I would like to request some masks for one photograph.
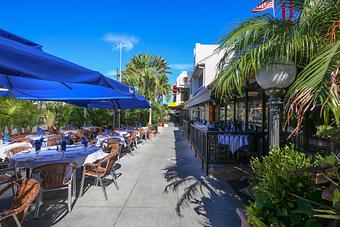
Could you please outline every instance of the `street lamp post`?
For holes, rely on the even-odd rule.
[[[122,43],[119,43],[119,49],[120,55],[119,60],[120,58],[119,63],[119,80],[121,83],[122,79]],[[121,117],[120,110],[118,110],[118,126],[120,129],[121,125]]]
[[[270,96],[269,111],[269,146],[280,146],[280,137],[282,122],[282,110],[283,104],[282,97],[284,93],[284,89],[290,86],[291,83],[295,80],[296,74],[296,67],[294,63],[290,61],[284,61],[274,64],[270,65],[264,68],[260,69],[256,75],[256,80],[259,85],[266,91],[266,95]]]

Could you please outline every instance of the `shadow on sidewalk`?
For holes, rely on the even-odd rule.
[[[201,217],[200,224],[204,226],[235,226],[240,225],[237,217],[232,199],[229,198],[228,193],[221,183],[213,178],[206,177],[191,149],[191,147],[184,137],[182,131],[178,130],[174,130],[175,140],[176,159],[173,164],[164,169],[164,177],[168,184],[164,190],[164,193],[168,193],[171,191],[178,193],[179,199],[175,209],[180,218],[187,214],[183,209],[191,207],[197,215]]]

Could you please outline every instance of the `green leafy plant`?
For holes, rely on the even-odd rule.
[[[321,126],[317,127],[317,133],[316,135],[318,136],[340,140],[340,127],[332,127],[328,125],[319,125]]]
[[[47,110],[52,112],[54,114],[55,118],[54,125],[56,128],[57,129],[62,129],[66,127],[69,122],[71,116],[71,112],[72,110],[69,104],[60,103],[50,102],[51,103],[47,103]]]
[[[295,150],[293,146],[286,146],[283,148],[276,147],[271,150],[270,154],[261,160],[257,158],[253,159],[251,163],[255,178],[255,182],[251,189],[254,194],[254,200],[247,208],[249,218],[249,222],[255,226],[266,226],[273,224],[279,226],[283,225],[288,226],[308,226],[312,224],[318,227],[317,223],[323,223],[318,218],[314,216],[315,212],[312,210],[313,205],[299,198],[307,198],[311,200],[318,200],[321,196],[322,190],[317,187],[311,187],[314,174],[304,172],[296,171],[302,168],[308,168],[316,166],[316,162],[306,155]]]
[[[16,100],[12,98],[2,98],[0,101],[0,129],[3,134],[6,130],[8,134],[12,134],[13,129],[16,129],[19,134],[23,132],[23,130],[31,131],[34,126],[37,126],[43,123],[42,119],[44,115],[44,110],[39,108],[36,104],[30,101],[24,101]]]
[[[319,187],[322,191],[321,198],[318,200],[311,200],[304,198],[300,198],[301,200],[311,203],[315,206],[311,209],[314,213],[314,217],[329,220],[328,226],[337,226],[340,221],[340,161],[339,157],[333,154],[322,160],[321,159],[317,167],[318,168],[303,170],[308,173],[313,173],[315,177],[315,183],[314,187]],[[329,203],[325,203],[326,200]]]

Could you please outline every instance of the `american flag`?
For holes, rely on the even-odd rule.
[[[271,1],[265,1],[261,3],[252,10],[252,12],[261,12],[271,8],[274,8],[274,5],[273,0],[269,0]]]

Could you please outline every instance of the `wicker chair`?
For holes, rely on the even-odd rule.
[[[60,135],[52,135],[54,136],[50,136],[45,139],[47,139],[46,144],[48,146],[55,146],[59,144],[62,138]]]
[[[14,196],[10,209],[1,213],[0,214],[0,222],[1,226],[6,227],[11,227],[16,226],[20,227],[25,217],[29,210],[30,206],[39,193],[40,187],[39,182],[34,179],[26,179],[22,180],[14,181],[13,185],[17,186],[17,190]],[[9,185],[0,191],[0,195],[6,191],[13,186]]]
[[[69,138],[70,139],[66,142],[71,145],[74,144],[80,144],[81,139],[82,135],[81,133],[80,135],[77,131],[76,133],[72,132],[68,132],[64,134],[64,136]]]
[[[38,174],[40,179],[41,187],[40,193],[38,198],[36,202],[36,208],[34,218],[38,218],[39,213],[40,201],[42,200],[44,192],[68,189],[68,212],[72,211],[71,210],[72,196],[72,185],[75,179],[73,179],[76,168],[76,165],[72,163],[56,163],[52,164],[47,164],[33,169],[32,174]],[[72,173],[69,178],[70,179],[65,179],[70,172]],[[73,190],[75,190],[74,185],[73,186]]]
[[[98,184],[99,181],[101,187],[106,201],[108,199],[107,195],[102,179],[111,174],[112,176],[112,180],[115,185],[117,189],[119,189],[117,181],[117,176],[114,170],[114,165],[118,158],[118,152],[110,153],[110,154],[104,158],[93,163],[86,163],[84,166],[82,179],[80,192],[80,196],[84,195],[83,194],[84,185],[85,177],[91,177],[95,178],[95,185],[99,185]]]
[[[14,147],[10,149],[6,152],[6,155],[7,159],[11,159],[12,156],[23,151],[26,151],[32,148],[33,147],[27,146],[17,146],[19,147]]]
[[[26,142],[30,143],[31,141],[31,139],[24,137],[26,136],[20,136],[22,137],[18,137],[13,140],[16,142]]]
[[[111,146],[114,144],[118,144],[119,146],[120,140],[119,138],[107,138],[109,139],[104,139],[101,144],[101,146],[104,152],[107,151],[111,151]]]
[[[12,168],[8,167],[8,163],[6,162],[0,162],[0,185],[8,184],[12,185],[12,191],[14,196],[15,193],[14,188],[12,182],[21,178],[21,176],[19,172],[17,172],[15,168]]]
[[[135,146],[137,149],[137,138],[136,134],[132,132],[133,133],[129,133],[131,134],[127,136],[124,136],[126,141],[127,146],[130,152],[132,151]]]
[[[140,138],[146,140],[147,138],[147,134],[146,129],[140,128],[139,127]]]
[[[114,153],[118,152],[119,155],[120,151],[120,145],[117,143],[113,143],[115,144],[111,144],[110,147],[110,153]]]

